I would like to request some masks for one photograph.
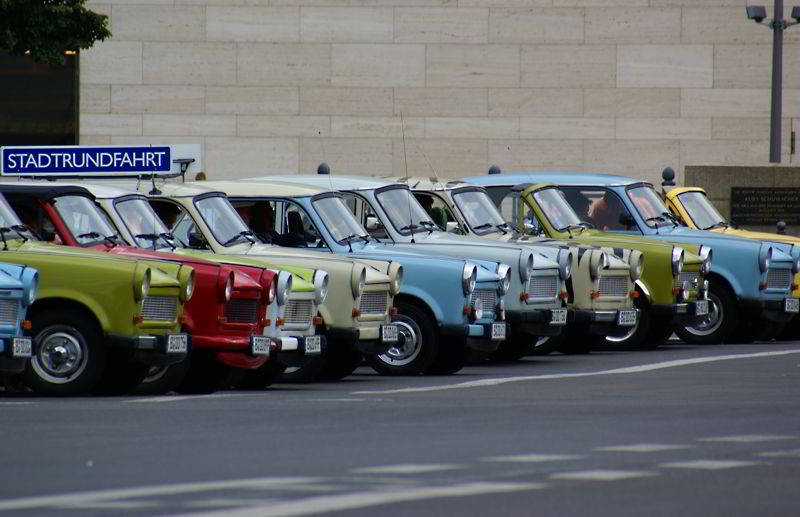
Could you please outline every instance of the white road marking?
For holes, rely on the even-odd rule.
[[[0,501],[0,511],[21,510],[37,508],[78,505],[132,498],[182,494],[231,489],[279,489],[296,484],[316,482],[322,478],[300,477],[268,477],[221,481],[186,483],[137,487],[71,493],[56,495],[27,497]]]
[[[597,447],[593,450],[601,451],[618,452],[634,452],[645,453],[666,451],[692,448],[690,445],[658,444],[650,444],[644,443],[640,444],[625,445],[611,446]]]
[[[641,373],[669,368],[688,366],[720,361],[769,357],[774,357],[800,353],[799,349],[743,354],[735,354],[719,356],[711,356],[661,362],[621,368],[591,372],[552,374],[493,378],[449,384],[421,387],[392,389],[386,390],[368,390],[351,392],[351,395],[416,393],[485,387],[490,387],[515,382],[575,378],[610,375]]]
[[[132,510],[150,508],[158,506],[158,503],[145,501],[98,501],[96,502],[90,502],[70,504],[60,506],[60,508],[74,510],[78,509],[89,510]]]
[[[179,395],[171,396],[164,396],[148,397],[124,400],[124,402],[133,403],[157,403],[174,402],[186,400],[197,400],[213,398],[226,398],[236,396],[239,394],[210,394],[206,395],[187,395],[183,396]]]
[[[781,458],[785,457],[790,458],[800,458],[800,449],[793,449],[795,450],[777,451],[773,451],[755,454],[760,457],[777,458]]]
[[[658,472],[644,471],[610,470],[587,470],[585,471],[566,472],[551,475],[550,477],[554,479],[580,480],[599,481],[614,481],[646,477],[658,476]]]
[[[357,473],[392,474],[416,474],[441,471],[461,469],[466,468],[464,465],[443,464],[400,464],[396,465],[391,465],[370,467],[366,467],[350,469],[350,472]]]
[[[213,499],[209,499],[193,500],[182,504],[183,507],[190,508],[208,509],[222,507],[234,507],[251,506],[255,504],[264,504],[279,501],[276,499],[255,499],[233,498],[217,498]]]
[[[724,436],[703,438],[699,438],[698,441],[709,442],[723,442],[746,443],[751,443],[771,441],[776,441],[794,439],[798,438],[797,436],[787,435],[763,435],[751,434],[749,435],[740,435]]]
[[[2,401],[4,402],[0,402],[0,405],[12,405],[10,406],[17,405],[27,405],[34,404],[34,402],[24,401]]]
[[[732,460],[694,460],[690,461],[665,463],[658,466],[665,468],[698,469],[703,470],[718,470],[752,466],[763,465],[763,462],[742,461]]]
[[[192,515],[192,517],[199,515],[206,517],[289,517],[358,509],[387,504],[450,497],[462,497],[498,493],[503,493],[532,490],[544,488],[548,485],[541,483],[508,483],[476,482],[464,484],[436,487],[407,488],[388,490],[360,492],[346,494],[308,498],[272,505],[262,505],[237,509],[230,509]]]
[[[560,454],[524,454],[520,455],[498,456],[481,458],[481,461],[490,462],[519,462],[523,463],[528,462],[532,463],[574,460],[583,458],[585,457],[580,455]]]

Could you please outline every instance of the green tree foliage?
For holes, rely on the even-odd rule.
[[[0,0],[0,49],[10,54],[21,55],[29,51],[32,58],[36,61],[52,65],[63,64],[65,51],[73,51],[89,48],[98,40],[103,40],[110,36],[107,16],[95,13],[84,7],[86,0]]]

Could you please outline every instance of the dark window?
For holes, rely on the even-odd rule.
[[[77,145],[78,127],[78,115],[77,111],[78,95],[77,55],[66,55],[66,63],[62,66],[53,66],[36,63],[28,56],[13,56],[0,53],[0,146],[13,145]]]

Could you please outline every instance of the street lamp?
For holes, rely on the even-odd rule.
[[[790,16],[796,21],[790,22],[783,19],[783,0],[774,0],[774,19],[765,21],[767,16],[765,6],[755,5],[746,6],[747,18],[773,29],[773,54],[772,77],[771,108],[770,143],[770,163],[780,163],[782,100],[782,65],[783,33],[788,27],[800,23],[800,6],[793,6]]]

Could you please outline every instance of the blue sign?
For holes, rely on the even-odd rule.
[[[64,147],[3,147],[0,162],[0,171],[4,175],[32,176],[61,175],[98,175],[110,173],[145,173],[170,172],[173,166],[170,146],[155,146],[137,147],[133,146],[103,147],[62,146]]]

